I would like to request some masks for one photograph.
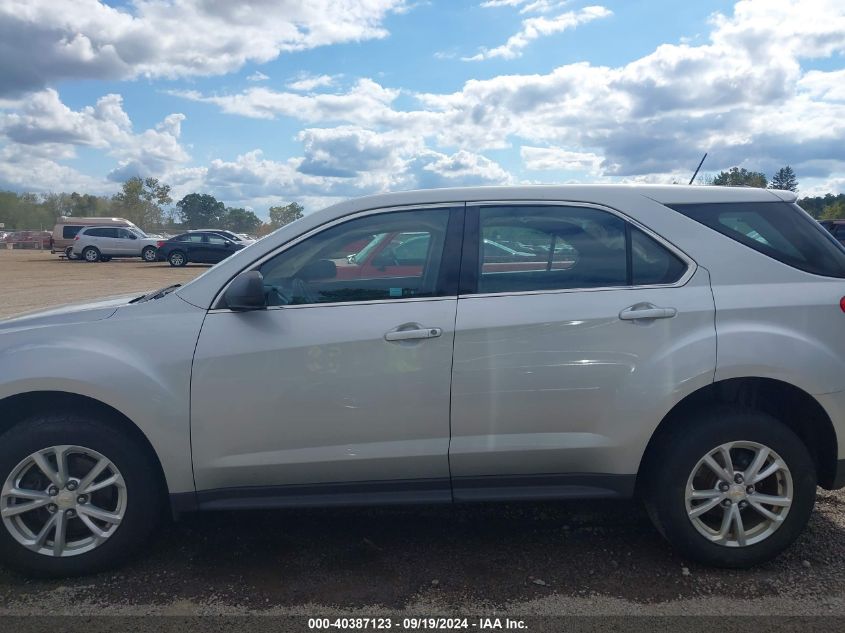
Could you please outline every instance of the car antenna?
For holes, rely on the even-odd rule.
[[[700,169],[708,154],[705,152],[692,177],[689,182],[689,185],[692,185]]]

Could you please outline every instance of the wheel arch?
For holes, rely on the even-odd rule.
[[[0,419],[0,436],[4,433],[33,414],[72,410],[77,413],[89,414],[115,425],[137,441],[151,461],[162,499],[166,499],[168,488],[163,467],[157,452],[142,429],[123,413],[112,406],[92,397],[64,391],[29,391],[8,396],[0,401],[0,409],[3,413]]]
[[[831,419],[823,407],[811,394],[796,386],[777,379],[757,377],[744,377],[727,379],[709,384],[689,394],[675,405],[660,422],[651,437],[641,459],[637,477],[638,488],[644,479],[663,437],[668,431],[684,424],[688,418],[687,414],[699,408],[721,404],[733,404],[764,412],[786,424],[802,441],[808,449],[815,464],[820,487],[830,489],[835,486],[838,450],[837,435]]]

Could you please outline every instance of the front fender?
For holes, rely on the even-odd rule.
[[[173,295],[160,300],[124,306],[110,318],[93,323],[78,323],[3,334],[0,338],[0,398],[35,391],[58,391],[86,396],[110,406],[130,419],[147,438],[159,457],[170,493],[194,491],[190,446],[190,375],[193,352],[205,312],[190,305]]]

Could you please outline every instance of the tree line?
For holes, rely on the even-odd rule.
[[[798,182],[797,177],[793,169],[788,165],[775,172],[770,182],[764,173],[746,170],[745,168],[733,167],[714,176],[705,177],[704,182],[708,185],[733,186],[745,186],[783,190],[798,192]],[[845,194],[836,195],[829,193],[823,196],[798,198],[798,204],[813,217],[817,219],[836,219],[845,218]]]
[[[4,230],[39,229],[51,230],[58,217],[120,217],[130,221],[147,231],[175,231],[199,228],[216,228],[254,235],[264,235],[302,216],[305,209],[296,202],[270,207],[269,221],[263,222],[252,210],[227,206],[209,194],[192,193],[173,204],[170,186],[154,178],[135,178],[124,181],[119,192],[110,197],[76,193],[58,193],[40,194],[0,191],[0,222],[5,225]]]
[[[154,178],[135,178],[124,181],[119,192],[110,197],[76,193],[58,193],[40,194],[0,191],[0,223],[5,224],[5,230],[28,229],[51,229],[59,216],[80,217],[122,217],[148,231],[175,231],[198,228],[219,228],[252,235],[264,235],[303,216],[304,208],[296,202],[270,207],[268,221],[264,222],[252,211],[244,208],[230,207],[209,194],[193,193],[187,195],[173,205],[170,186]],[[777,170],[770,181],[764,173],[733,167],[714,176],[704,176],[703,181],[706,185],[745,186],[786,190],[798,192],[797,175],[789,165]],[[821,196],[800,198],[797,203],[816,219],[832,219],[845,218],[845,194],[828,194]]]

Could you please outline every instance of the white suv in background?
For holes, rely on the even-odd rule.
[[[845,486],[845,248],[795,204],[795,194],[757,189],[671,186],[525,186],[414,191],[347,201],[301,218],[226,259],[183,287],[172,286],[141,297],[105,300],[0,322],[0,561],[30,573],[57,575],[91,572],[113,565],[142,543],[169,500],[173,513],[342,504],[420,503],[639,496],[659,530],[685,557],[713,565],[741,567],[769,560],[795,540],[808,522],[818,485],[831,489]]]
[[[136,227],[93,226],[84,228],[78,232],[74,240],[72,249],[74,255],[88,262],[107,261],[114,257],[140,257],[145,261],[154,263],[157,259],[157,239],[148,236],[140,229]]]

